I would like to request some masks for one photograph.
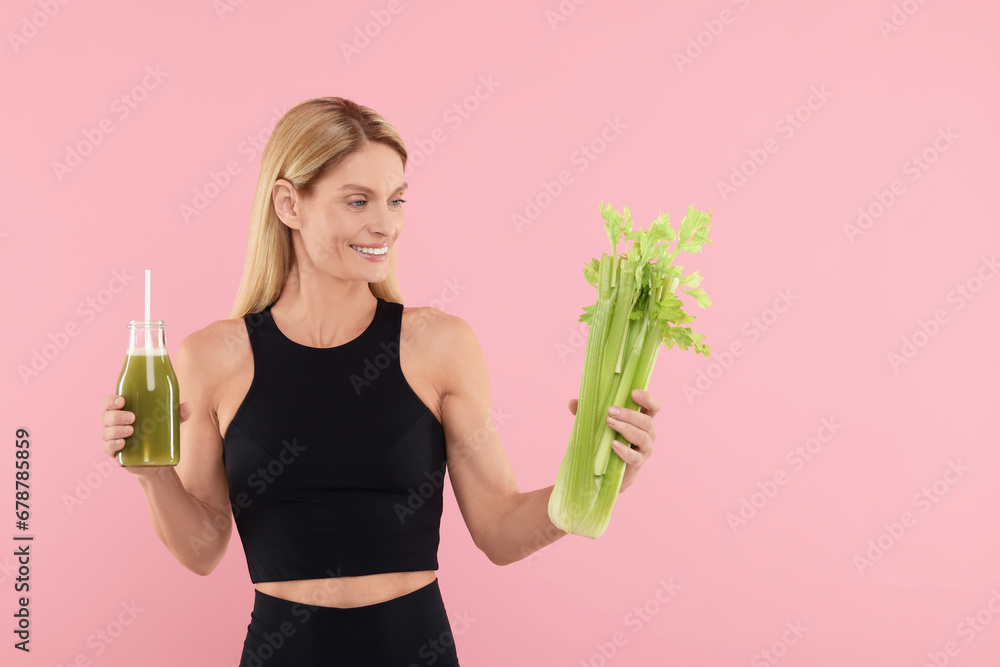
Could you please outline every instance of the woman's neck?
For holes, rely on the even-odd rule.
[[[346,281],[314,272],[303,274],[295,264],[291,269],[284,287],[271,312],[279,321],[279,327],[286,336],[299,343],[313,347],[331,347],[343,344],[357,337],[371,322],[377,301],[366,282],[356,281]]]

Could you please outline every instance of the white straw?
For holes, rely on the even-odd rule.
[[[156,386],[154,367],[152,333],[149,328],[150,316],[150,269],[145,269],[145,317],[144,321],[146,324],[145,332],[146,374],[147,390],[151,392],[155,390]]]

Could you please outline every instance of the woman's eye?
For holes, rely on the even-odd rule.
[[[349,202],[349,206],[354,206],[352,205],[358,204],[362,205],[366,203],[366,200],[356,200],[358,201],[353,201]],[[358,209],[362,206],[357,206]]]
[[[407,200],[401,199],[397,199],[392,201],[393,205],[398,206],[405,202]]]

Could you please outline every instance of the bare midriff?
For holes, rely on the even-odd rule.
[[[366,606],[394,599],[410,593],[430,584],[435,580],[437,574],[432,570],[424,571],[382,573],[370,575],[257,583],[255,588],[264,594],[291,601],[316,606],[346,608]]]

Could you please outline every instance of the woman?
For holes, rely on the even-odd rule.
[[[182,398],[181,457],[177,467],[130,468],[145,492],[156,534],[181,564],[200,575],[210,574],[226,553],[234,518],[257,591],[240,665],[362,665],[459,664],[435,576],[445,462],[458,505],[476,545],[497,565],[512,563],[565,535],[547,519],[549,488],[519,493],[508,459],[491,423],[488,369],[474,333],[463,320],[432,308],[403,307],[395,276],[395,244],[403,228],[406,150],[396,130],[373,110],[340,98],[319,98],[295,106],[277,124],[265,150],[253,208],[247,261],[232,319],[218,321],[182,340],[174,361]],[[633,396],[641,411],[621,409],[613,426],[633,447],[615,444],[615,452],[628,463],[621,489],[627,488],[652,450],[653,421],[661,402],[639,389]],[[118,395],[102,399],[104,452],[114,457],[132,431],[133,415]]]

